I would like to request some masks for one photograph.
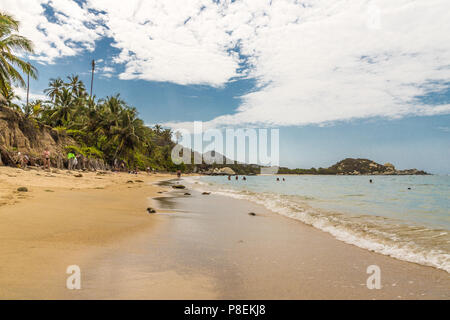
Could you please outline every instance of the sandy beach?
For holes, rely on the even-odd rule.
[[[158,181],[173,179],[174,175],[131,175],[123,173],[82,173],[82,177],[74,177],[79,172],[28,170],[0,167],[0,299],[7,299],[432,299],[450,299],[450,280],[448,272],[386,257],[339,241],[328,234],[291,219],[280,216],[248,201],[232,199],[213,194],[203,195],[194,190],[174,190],[168,185],[157,185]],[[67,290],[66,285],[68,265],[77,265],[81,268],[82,290]],[[370,290],[366,287],[368,265],[380,266],[382,289]],[[157,214],[148,214],[146,210],[149,206],[157,208]],[[17,192],[17,187],[28,187],[28,192]]]

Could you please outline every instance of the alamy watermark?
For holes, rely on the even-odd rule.
[[[371,265],[367,267],[366,273],[371,275],[367,278],[366,284],[367,288],[371,290],[374,289],[381,289],[381,270],[379,266],[375,265]]]
[[[173,163],[178,164],[192,164],[197,165],[204,164],[256,164],[263,167],[269,173],[273,173],[274,168],[278,169],[279,165],[279,129],[256,128],[222,129],[224,130],[214,129],[203,130],[203,122],[194,122],[193,132],[185,129],[181,129],[177,131],[177,145],[172,149],[171,156]]]
[[[66,273],[71,275],[66,279],[66,285],[67,289],[72,290],[80,290],[81,288],[81,270],[79,266],[77,265],[71,265],[67,267],[66,272]]]

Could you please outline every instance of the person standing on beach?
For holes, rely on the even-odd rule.
[[[24,166],[24,157],[22,153],[20,152],[18,152],[17,155],[16,160],[15,162],[17,167],[19,168],[23,168]]]
[[[177,170],[177,178],[179,179],[181,176],[181,170]]]
[[[74,164],[75,155],[71,150],[68,154],[67,159],[68,157],[68,170],[73,170]]]
[[[43,153],[43,159],[44,169],[50,169],[50,152],[48,148],[49,147],[46,147]]]
[[[23,168],[27,168],[30,161],[30,159],[28,155],[24,155],[23,158],[22,162],[22,166]]]

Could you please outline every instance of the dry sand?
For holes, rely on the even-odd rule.
[[[81,173],[83,177],[74,177],[80,172],[31,170],[26,171],[7,167],[0,167],[0,298],[5,299],[58,299],[83,298],[89,296],[89,290],[84,288],[79,291],[66,289],[66,270],[69,265],[77,265],[81,268],[83,280],[91,276],[86,265],[94,264],[105,255],[111,256],[121,252],[129,254],[135,248],[121,245],[122,241],[143,232],[151,232],[159,222],[158,216],[149,215],[146,210],[151,204],[149,197],[155,196],[161,188],[150,184],[162,179],[169,179],[171,175],[132,175],[124,173]],[[129,284],[118,294],[97,288],[92,298],[135,297],[158,298],[151,294],[140,295],[139,288],[133,285],[133,277],[140,277],[133,269],[128,269],[123,279],[118,275],[113,277],[115,283]],[[156,276],[149,275],[140,285],[148,284],[159,286],[165,291],[165,283],[173,283],[194,296],[200,297],[173,272],[167,271]],[[93,277],[99,279],[109,275],[101,272]],[[18,192],[17,187],[27,187],[29,192]],[[126,294],[129,287],[137,289],[135,293]]]
[[[74,177],[75,172],[62,171],[50,173],[39,170],[24,171],[0,166],[0,299],[263,299],[322,299],[404,299],[449,298],[450,285],[449,274],[443,271],[397,260],[377,254],[343,243],[320,231],[296,221],[282,217],[249,202],[214,195],[204,196],[190,189],[191,196],[184,196],[185,189],[173,192],[171,188],[154,185],[156,181],[174,178],[169,175],[145,175],[82,173],[82,177]],[[379,265],[382,271],[382,290],[370,290],[366,288],[366,267],[372,264]],[[70,265],[77,265],[81,268],[82,290],[67,290],[66,285],[66,268]],[[146,207],[158,205],[158,214],[147,214]],[[23,185],[30,192],[20,193],[15,190]],[[249,211],[257,212],[257,216],[248,216]],[[149,199],[158,196],[159,200]]]

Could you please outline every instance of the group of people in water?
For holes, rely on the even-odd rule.
[[[237,174],[235,177],[235,180],[239,180],[239,176]],[[242,178],[243,181],[246,181],[247,179],[244,175]],[[228,180],[231,181],[231,175],[228,175]],[[281,178],[277,177],[276,181],[280,181],[280,179]],[[286,181],[284,177],[282,179],[283,182]]]
[[[235,180],[239,180],[239,176],[237,174],[235,177]],[[231,181],[231,175],[228,175],[228,180]],[[244,180],[247,180],[245,176],[244,177],[243,175],[242,180],[246,181]]]

